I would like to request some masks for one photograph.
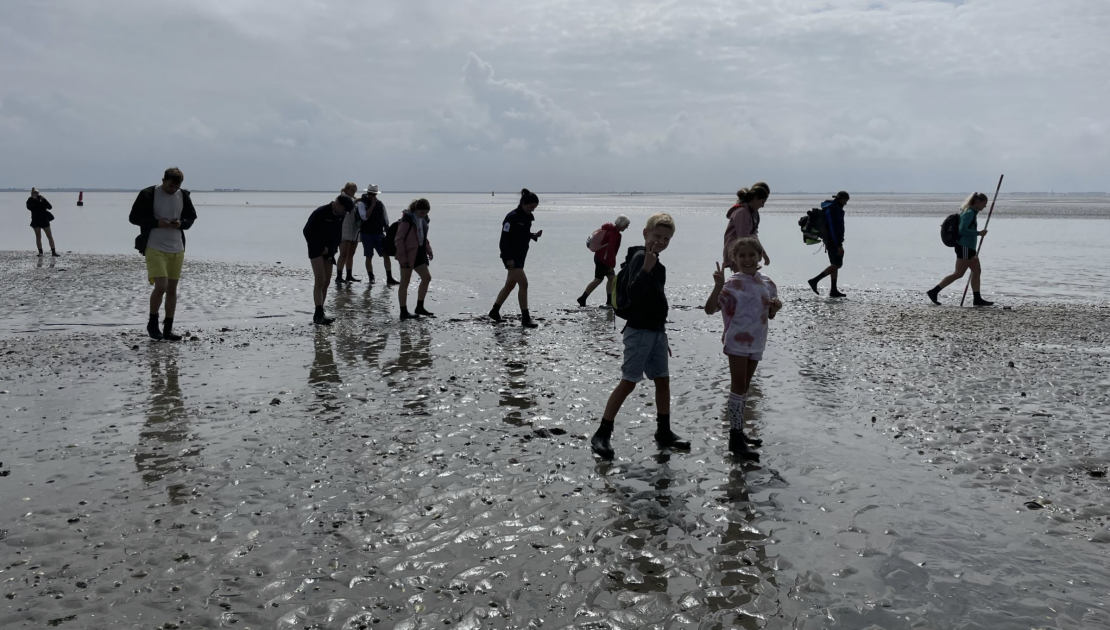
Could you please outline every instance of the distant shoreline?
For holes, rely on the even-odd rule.
[[[613,191],[537,191],[538,194],[561,195],[604,195],[627,196],[712,195],[733,196],[735,191],[685,191],[679,192]],[[1110,196],[1110,193],[1100,191],[1074,192],[1019,191],[1001,193],[1008,196],[1062,197],[1095,197]],[[321,190],[227,189],[189,189],[196,193],[300,193],[327,194],[335,191]],[[39,188],[41,192],[58,193],[123,193],[136,192],[140,189],[119,188]],[[964,194],[968,191],[934,192],[853,191],[853,195],[875,196],[952,195]],[[484,195],[487,191],[429,190],[390,190],[383,194],[473,194]],[[775,193],[779,195],[830,195],[828,191],[813,192],[803,191]],[[0,193],[29,192],[29,188],[0,188]],[[493,191],[497,194],[507,196],[517,195],[518,191]]]

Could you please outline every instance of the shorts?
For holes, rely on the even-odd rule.
[[[384,234],[373,234],[361,233],[361,239],[363,246],[365,257],[372,257],[375,251],[381,257],[385,258],[387,255],[384,245]]]
[[[514,260],[514,266],[510,269],[517,269],[524,270],[524,260]],[[506,259],[502,259],[503,264],[508,271],[510,268]]]
[[[358,242],[360,235],[360,220],[356,211],[351,211],[346,213],[342,225],[342,234],[341,238],[343,241]]]
[[[668,341],[666,331],[652,331],[627,327],[623,330],[624,348],[624,360],[622,366],[622,379],[636,384],[645,378],[652,379],[668,377]]]
[[[595,267],[594,274],[595,279],[601,280],[606,278],[614,273],[614,270],[596,258],[595,257],[594,262]]]
[[[426,246],[419,246],[417,250],[415,260],[413,266],[414,269],[419,267],[423,265],[428,265],[429,263]]]
[[[746,358],[752,361],[761,361],[763,358],[763,352],[751,352],[747,353],[741,352],[732,353],[725,351],[726,356],[735,357],[741,357]]]
[[[957,245],[954,247],[957,259],[964,260],[968,260],[976,258],[977,254],[976,250],[972,248]]]
[[[840,268],[843,264],[843,255],[839,251],[839,246],[834,247],[826,246],[827,251],[830,264],[835,267]]]
[[[155,278],[167,278],[173,280],[180,280],[185,252],[169,253],[148,247],[145,251],[145,257],[148,280],[152,285]]]

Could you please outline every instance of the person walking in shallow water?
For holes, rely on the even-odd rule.
[[[630,220],[625,215],[619,215],[613,223],[606,223],[591,237],[590,248],[601,246],[594,250],[594,280],[587,285],[584,292],[576,301],[580,306],[585,307],[587,298],[600,284],[603,280],[607,280],[606,285],[606,301],[603,307],[609,307],[609,297],[612,292],[615,275],[616,258],[620,250],[622,233],[630,224]],[[592,239],[599,239],[601,243],[594,243]]]
[[[831,280],[831,288],[829,296],[835,298],[845,297],[845,294],[838,290],[838,271],[843,266],[844,250],[844,207],[851,198],[846,191],[840,191],[832,198],[820,204],[825,218],[825,231],[823,235],[830,264],[822,273],[807,281],[813,292],[819,295],[818,283],[828,275]]]
[[[345,214],[354,211],[354,200],[344,194],[340,194],[334,201],[318,208],[312,212],[302,231],[308,247],[308,253],[314,276],[313,296],[315,308],[312,322],[316,325],[330,325],[335,319],[325,317],[323,306],[332,275],[332,267],[336,264],[335,255],[342,238],[342,225]]]
[[[749,188],[742,188],[737,191],[737,202],[727,211],[726,216],[728,222],[724,236],[724,246],[722,256],[722,263],[726,268],[731,268],[732,262],[729,252],[733,243],[738,239],[748,237],[758,237],[760,218],[759,210],[764,206],[770,194],[769,185],[764,182],[757,182]],[[765,265],[770,264],[770,260],[764,249],[763,260]]]
[[[197,216],[189,191],[181,188],[184,176],[180,169],[172,167],[165,171],[161,185],[148,187],[139,192],[130,213],[129,222],[141,228],[140,237],[136,244],[146,260],[148,280],[154,286],[150,299],[150,311],[147,329],[150,337],[156,340],[179,341],[182,337],[172,332],[177,300],[177,290],[183,266],[185,247],[184,231],[191,228]],[[163,297],[165,298],[165,316],[162,329],[158,328],[158,319]]]
[[[403,213],[398,225],[395,238],[396,258],[401,269],[401,279],[398,294],[401,320],[422,317],[434,317],[434,314],[425,309],[425,300],[431,278],[428,267],[434,256],[431,243],[428,238],[430,203],[426,198],[414,199]],[[420,278],[415,314],[410,314],[407,308],[408,288],[414,271]]]
[[[939,284],[927,292],[929,299],[935,304],[940,304],[939,297],[940,291],[965,275],[971,269],[971,285],[974,297],[973,306],[990,306],[994,303],[983,299],[980,292],[981,268],[976,249],[977,245],[977,237],[986,235],[988,230],[977,230],[977,214],[987,206],[988,196],[983,193],[975,192],[966,199],[959,214],[959,243],[955,246],[956,258],[955,271],[941,280]]]
[[[494,305],[489,314],[491,319],[499,323],[503,321],[499,310],[514,288],[518,289],[518,300],[521,311],[522,326],[535,329],[538,325],[532,321],[528,306],[528,280],[524,270],[525,262],[531,241],[537,241],[542,236],[543,230],[533,233],[530,229],[534,218],[533,213],[539,203],[539,197],[526,188],[521,190],[521,197],[518,206],[506,216],[503,222],[499,246],[501,259],[507,272],[506,282],[497,297]]]
[[[39,258],[44,255],[41,236],[44,231],[47,236],[53,258],[58,256],[50,225],[55,216],[50,212],[52,205],[36,188],[32,188],[30,197],[26,200],[26,207],[31,213],[31,221],[30,225],[34,230]]]

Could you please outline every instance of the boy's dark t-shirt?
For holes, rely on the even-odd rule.
[[[630,248],[632,256],[628,263],[628,295],[631,302],[626,327],[659,332],[664,332],[668,311],[668,305],[664,290],[666,279],[666,268],[659,259],[649,273],[643,271],[646,249],[642,246]]]

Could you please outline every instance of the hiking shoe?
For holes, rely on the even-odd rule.
[[[419,316],[434,317],[436,316],[425,309],[422,305],[418,305],[414,311],[415,315]]]
[[[521,318],[522,327],[531,329],[538,328],[538,324],[533,321],[530,316],[526,316],[522,315]]]
[[[52,257],[60,257],[60,253],[59,255],[56,251],[52,251]]]
[[[729,429],[729,451],[734,455],[747,459],[757,461],[760,459],[760,454],[751,448],[745,435],[742,430]]]
[[[579,306],[583,307],[587,306],[586,300],[586,296],[579,296],[581,297],[577,298],[577,302]]]
[[[357,283],[363,281],[350,275],[349,274],[346,278],[346,282],[349,283]]]
[[[927,295],[932,302],[937,305],[941,304],[938,299],[939,291],[935,288],[927,291]]]
[[[842,298],[847,296],[843,293],[838,290],[834,289],[830,292],[829,297],[834,298]]]
[[[592,451],[601,458],[607,460],[612,460],[615,455],[610,443],[610,436],[602,434],[600,430],[593,435],[590,442]]]
[[[818,280],[816,279],[807,280],[808,284],[815,294],[820,295],[818,288]]]
[[[993,306],[995,302],[988,301],[984,299],[980,298],[975,298],[973,301],[973,306],[980,307]]]
[[[401,306],[400,317],[401,320],[414,319],[419,319],[420,316],[418,312],[414,314],[410,314],[406,306]]]
[[[387,286],[393,286],[398,285],[401,283],[399,281],[390,276],[387,280]]]
[[[501,323],[504,321],[498,309],[495,308],[490,311],[488,315],[490,319],[497,323]]]
[[[691,446],[690,442],[683,440],[670,430],[663,432],[657,431],[654,436],[657,443],[660,448],[670,448],[678,450],[689,450]]]

